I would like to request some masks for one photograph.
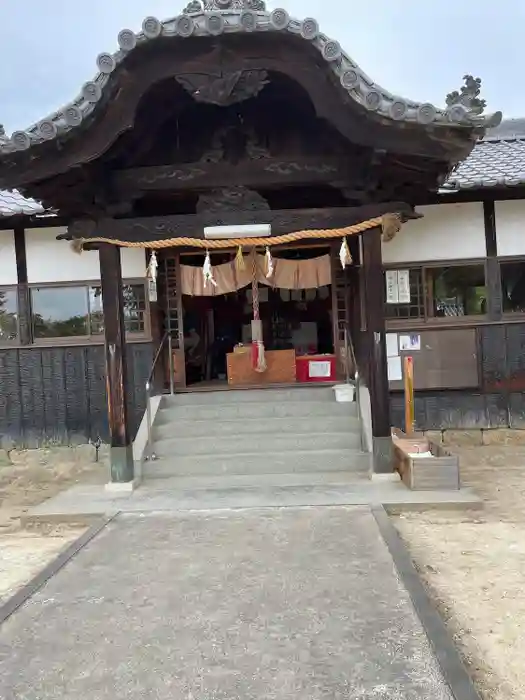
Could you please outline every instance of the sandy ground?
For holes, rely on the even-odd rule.
[[[79,481],[105,481],[104,463],[94,461],[94,449],[88,446],[76,449],[57,448],[29,451],[11,452],[8,460],[4,459],[0,465],[0,603],[26,583],[67,545],[82,533],[83,528],[62,526],[25,530],[21,527],[20,518],[28,509]]]
[[[463,483],[473,487],[485,502],[484,510],[467,512],[447,512],[431,511],[400,515],[394,521],[411,552],[414,562],[447,624],[484,700],[524,700],[525,690],[525,446],[453,446],[448,448],[460,455]]]

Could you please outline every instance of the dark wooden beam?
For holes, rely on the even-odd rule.
[[[173,238],[189,237],[203,239],[205,226],[269,223],[272,227],[272,236],[303,230],[314,229],[339,228],[362,222],[386,213],[399,212],[405,219],[418,218],[412,207],[404,202],[390,202],[350,208],[344,207],[298,210],[238,211],[193,215],[179,215],[130,219],[104,219],[100,221],[74,221],[68,227],[68,233],[58,237],[73,239],[103,236],[113,240],[132,242],[148,242]]]
[[[18,331],[20,345],[27,345],[32,342],[30,302],[29,295],[26,252],[25,232],[24,225],[18,224],[14,228],[14,238],[18,285],[17,290]]]
[[[115,190],[122,195],[135,194],[150,191],[165,191],[212,188],[217,187],[241,186],[253,188],[331,183],[359,183],[352,176],[349,159],[322,157],[300,158],[295,159],[265,158],[241,162],[235,165],[226,162],[212,163],[202,162],[144,167],[114,172],[113,179]]]
[[[485,278],[487,294],[487,314],[490,321],[501,321],[503,312],[503,303],[500,267],[498,257],[496,231],[496,221],[494,201],[483,201],[486,248]]]
[[[124,321],[124,310],[120,248],[110,244],[102,244],[99,250],[102,299],[104,317],[106,372],[106,388],[108,407],[108,417],[110,440],[110,472],[111,482],[126,483],[133,481],[134,473],[132,443],[128,419],[128,411],[126,389],[127,368],[126,363],[126,347]]]
[[[364,309],[366,330],[365,331],[365,346],[368,359],[368,386],[370,395],[373,447],[374,472],[389,473],[393,469],[390,410],[390,403],[387,364],[385,325],[385,287],[382,264],[381,231],[379,227],[362,234],[362,272],[364,279],[364,290],[365,300]]]

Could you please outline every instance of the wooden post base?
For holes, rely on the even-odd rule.
[[[126,483],[134,481],[134,471],[133,450],[132,445],[110,447],[110,481],[113,483]]]

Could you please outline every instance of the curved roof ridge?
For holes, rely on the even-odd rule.
[[[317,20],[310,18],[302,20],[291,18],[285,9],[279,8],[270,12],[265,10],[263,0],[208,0],[204,6],[199,0],[193,0],[181,14],[163,21],[151,16],[144,19],[141,31],[137,33],[129,29],[120,30],[117,38],[119,49],[114,53],[100,53],[96,60],[98,72],[94,78],[84,84],[79,95],[72,101],[26,129],[13,132],[10,138],[0,139],[0,154],[26,150],[33,145],[54,139],[79,127],[94,110],[101,99],[112,74],[127,56],[138,47],[161,37],[172,37],[180,41],[193,36],[216,37],[223,34],[280,32],[294,35],[315,46],[339,81],[341,87],[357,104],[392,121],[417,123],[424,125],[468,127],[484,130],[498,125],[501,121],[501,112],[483,116],[473,109],[469,97],[464,95],[460,100],[444,108],[439,108],[430,103],[420,103],[394,95],[374,82],[342,49],[339,43],[321,32]]]

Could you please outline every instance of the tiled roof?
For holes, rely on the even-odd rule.
[[[498,128],[490,130],[482,141],[478,142],[469,157],[457,166],[443,187],[444,191],[501,187],[513,187],[518,185],[525,184],[525,119],[513,119],[503,122]]]
[[[395,122],[419,123],[423,127],[431,124],[448,129],[452,127],[471,133],[473,127],[485,129],[501,122],[501,111],[490,115],[480,115],[473,107],[474,95],[468,89],[444,109],[428,103],[421,103],[396,96],[373,82],[342,49],[339,43],[321,32],[317,21],[311,17],[301,20],[291,18],[286,10],[279,8],[267,12],[263,0],[192,0],[182,14],[162,22],[154,17],[145,17],[139,34],[127,28],[120,31],[117,38],[119,49],[116,53],[100,53],[96,60],[98,72],[93,80],[84,84],[78,97],[44,119],[24,130],[16,131],[9,137],[0,138],[0,156],[27,150],[37,144],[56,139],[76,129],[82,128],[97,108],[97,104],[103,104],[115,80],[111,74],[123,74],[121,67],[127,56],[152,41],[166,42],[167,38],[177,42],[187,42],[192,37],[217,37],[223,34],[288,34],[316,49],[339,84],[342,96],[379,115]]]
[[[0,191],[0,217],[7,217],[15,215],[27,215],[44,214],[44,209],[40,203],[32,199],[28,199],[24,197],[17,191],[10,192],[6,191]]]
[[[459,190],[504,187],[510,187],[525,184],[525,119],[506,120],[498,127],[487,132],[485,139],[477,143],[470,156],[453,171],[441,191],[448,192]],[[0,191],[0,218],[19,214],[32,215],[44,214],[44,208],[34,200],[25,198],[18,192]]]

